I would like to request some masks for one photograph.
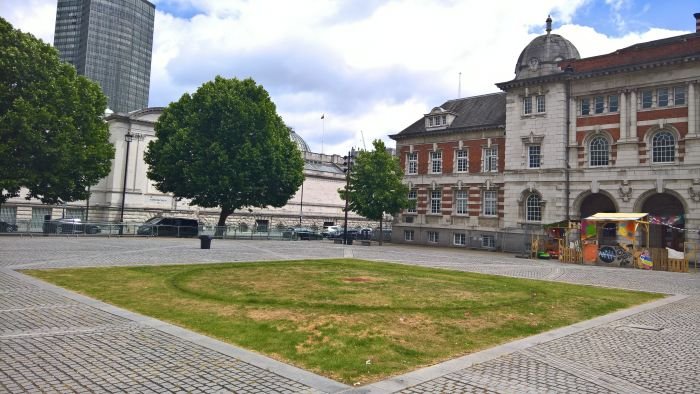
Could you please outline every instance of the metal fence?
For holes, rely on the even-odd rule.
[[[191,226],[155,225],[147,223],[138,223],[86,222],[73,219],[61,219],[52,221],[20,220],[13,223],[0,222],[0,236],[10,235],[25,236],[46,236],[53,237],[57,236],[90,237],[177,237],[182,238],[189,237],[208,236],[219,239],[248,239],[271,240],[317,240],[324,239],[320,231],[305,229],[303,232],[293,228],[273,228],[269,226],[262,228],[243,226],[236,224],[228,226],[198,225],[197,227]],[[390,232],[385,231],[384,241],[390,241]],[[378,231],[374,231],[373,239],[378,240]]]

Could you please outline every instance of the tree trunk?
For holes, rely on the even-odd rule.
[[[226,228],[226,221],[227,217],[231,215],[234,211],[234,209],[228,208],[223,208],[222,206],[222,208],[217,225],[215,232],[215,236],[219,236],[220,237],[224,235]]]
[[[383,242],[383,214],[380,218],[379,235],[379,246],[382,246]]]

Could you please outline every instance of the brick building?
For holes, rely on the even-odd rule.
[[[648,212],[661,222],[677,228],[696,229],[700,226],[700,140],[697,84],[700,79],[700,14],[695,14],[697,27],[694,33],[638,44],[601,56],[582,58],[573,44],[560,35],[551,33],[551,18],[547,20],[546,33],[534,39],[522,52],[517,60],[514,80],[495,84],[502,92],[448,101],[435,108],[398,134],[392,135],[411,190],[409,196],[416,201],[416,207],[397,215],[394,225],[394,242],[521,250],[528,232],[540,231],[543,225],[569,219],[581,219],[597,212]],[[698,234],[658,225],[651,233],[651,246],[667,246],[682,249],[684,241]]]

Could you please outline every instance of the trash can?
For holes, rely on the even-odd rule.
[[[201,242],[200,243],[200,248],[203,249],[210,249],[212,238],[213,240],[213,237],[206,235],[200,235],[199,238]]]

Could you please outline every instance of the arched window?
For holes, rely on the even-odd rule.
[[[589,146],[590,160],[590,166],[605,166],[609,165],[609,144],[606,138],[599,136],[592,139]]]
[[[542,219],[541,199],[538,195],[533,193],[528,196],[526,200],[526,221],[541,221]]]
[[[669,163],[675,161],[675,138],[669,131],[660,131],[653,135],[652,140],[652,163]]]

